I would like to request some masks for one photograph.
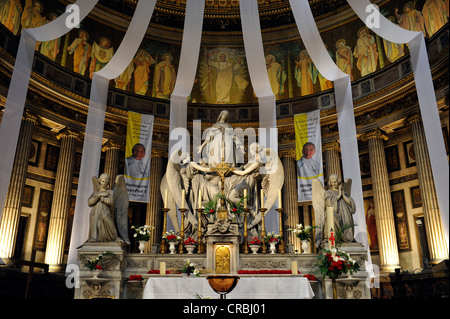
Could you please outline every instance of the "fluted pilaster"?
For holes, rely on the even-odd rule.
[[[161,216],[161,203],[162,201],[160,189],[161,180],[163,176],[163,157],[167,156],[167,152],[160,150],[152,149],[151,166],[150,178],[149,201],[147,206],[146,223],[148,225],[155,227],[154,232],[150,240],[150,244],[159,244],[161,237],[162,233],[162,229],[160,229],[159,221],[158,217]]]
[[[285,210],[285,214],[286,218],[285,225],[289,228],[293,228],[300,223],[298,211],[298,204],[297,181],[296,167],[295,156],[295,149],[287,151],[281,151],[280,155],[284,170],[284,174],[285,178],[283,189],[283,206]],[[287,244],[293,245],[294,249],[300,251],[301,247],[300,240],[291,232],[284,232]]]
[[[399,261],[399,257],[394,217],[392,202],[391,197],[383,140],[387,140],[387,136],[379,130],[375,130],[362,135],[362,139],[368,141],[372,183],[375,209],[376,222],[380,255],[380,265],[381,271],[388,272],[394,271],[395,268],[400,268]]]
[[[405,120],[410,126],[412,132],[419,184],[421,191],[422,206],[423,208],[428,247],[430,255],[430,263],[436,263],[449,258],[449,254],[442,223],[436,191],[431,166],[426,139],[420,115],[416,113]]]
[[[323,148],[325,164],[326,166],[326,181],[328,181],[330,175],[335,174],[342,178],[342,175],[340,162],[339,158],[340,146],[338,142],[334,141],[335,142],[331,142],[323,144],[322,148]]]
[[[50,271],[61,271],[63,263],[65,238],[67,231],[70,203],[70,199],[72,191],[72,187],[74,167],[77,142],[81,137],[81,133],[66,128],[59,133],[57,137],[61,142],[53,199],[50,217],[45,259],[45,263],[50,264]]]
[[[110,177],[110,188],[114,187],[116,177],[117,177],[119,169],[120,155],[120,151],[125,148],[123,143],[111,140],[108,140],[103,147],[102,150],[106,152],[105,161],[104,173],[107,173]]]
[[[4,258],[9,258],[13,257],[14,250],[21,211],[24,187],[25,186],[30,150],[30,148],[34,125],[40,121],[38,116],[26,111],[22,120],[14,162],[12,169],[10,181],[4,209],[0,225],[0,256]]]

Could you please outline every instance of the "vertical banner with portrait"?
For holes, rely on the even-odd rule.
[[[150,173],[152,137],[153,132],[154,116],[132,112],[128,112],[128,121],[126,145],[125,156],[125,172],[124,174],[130,201],[141,202],[149,202]]]
[[[319,178],[323,185],[323,168],[322,161],[321,138],[320,111],[319,110],[307,113],[299,114],[294,116],[296,148],[297,177],[298,193],[298,202],[309,201],[312,199],[312,179]]]

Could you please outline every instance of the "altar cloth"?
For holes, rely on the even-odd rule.
[[[232,292],[226,295],[226,299],[310,299],[314,297],[314,293],[308,279],[304,277],[285,276],[287,277],[240,277],[239,282]],[[219,295],[210,286],[206,277],[195,277],[183,278],[179,277],[173,278],[160,276],[162,277],[152,277],[148,278],[143,294],[143,299],[185,299],[208,298],[218,299]]]

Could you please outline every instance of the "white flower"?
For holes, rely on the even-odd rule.
[[[335,262],[339,261],[340,258],[338,256],[334,256],[333,259],[334,263]]]
[[[196,268],[193,273],[195,276],[199,274],[199,272]]]

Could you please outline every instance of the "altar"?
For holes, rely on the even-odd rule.
[[[238,283],[234,289],[225,297],[229,299],[312,299],[315,295],[308,279],[304,277],[296,276],[267,276],[263,277],[241,276]],[[206,278],[205,276],[185,278],[181,277],[151,277],[147,279],[143,294],[143,299],[187,299],[206,298],[217,299],[218,295],[210,286]]]

